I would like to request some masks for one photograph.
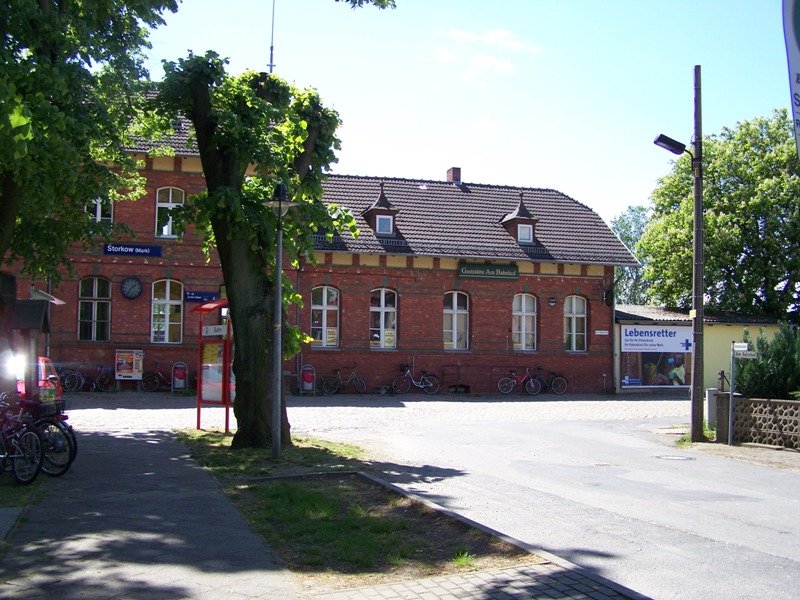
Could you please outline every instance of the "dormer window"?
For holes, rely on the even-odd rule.
[[[389,235],[393,234],[393,215],[376,215],[376,223],[375,232],[378,234]]]
[[[499,222],[511,236],[515,239],[518,244],[531,245],[536,245],[535,229],[538,219],[534,218],[525,206],[523,194],[521,191],[519,198],[519,203],[516,209],[510,213],[506,214]]]
[[[379,197],[373,204],[362,213],[367,223],[377,236],[391,236],[395,235],[394,218],[399,211],[392,204],[387,197],[384,190],[384,183],[381,181]]]

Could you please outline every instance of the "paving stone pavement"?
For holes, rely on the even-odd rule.
[[[6,538],[9,547],[0,561],[0,596],[24,600],[55,595],[59,598],[136,598],[293,599],[306,597],[280,562],[277,554],[249,529],[245,520],[227,499],[215,480],[188,456],[171,431],[195,426],[197,415],[193,398],[123,392],[115,394],[79,394],[71,396],[70,420],[79,433],[79,452],[75,464],[64,477],[48,481],[49,494],[22,514]],[[322,600],[430,599],[581,598],[638,598],[642,596],[548,554],[549,563],[518,568],[418,580],[315,595]],[[224,419],[223,409],[213,408],[202,410],[203,428],[222,426]],[[464,410],[463,402],[438,402],[436,410]],[[574,405],[576,413],[584,412],[579,404]],[[472,407],[480,412],[480,402]]]

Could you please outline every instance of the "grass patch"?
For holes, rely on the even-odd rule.
[[[364,452],[356,446],[309,438],[293,439],[294,446],[283,449],[280,462],[271,461],[269,450],[230,450],[231,436],[216,432],[179,432],[179,439],[191,449],[192,456],[209,468],[258,534],[280,554],[286,565],[309,593],[477,570],[543,562],[539,557],[353,473],[368,470],[369,464]]]
[[[702,442],[714,442],[716,439],[716,430],[709,428],[707,421],[703,420],[703,438]],[[677,447],[684,448],[689,446],[693,443],[691,440],[691,430],[684,433],[675,443]]]
[[[42,488],[43,479],[47,475],[41,474],[42,479],[38,478],[32,483],[28,485],[20,485],[15,482],[10,472],[9,472],[0,477],[0,507],[5,508],[21,508],[38,501],[45,493]]]

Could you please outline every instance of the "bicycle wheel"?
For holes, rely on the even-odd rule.
[[[367,384],[360,376],[356,376],[352,382],[354,388],[357,393],[362,394],[366,392],[367,388]]]
[[[411,386],[409,378],[404,375],[400,375],[393,380],[392,387],[393,391],[397,394],[405,394],[409,392]]]
[[[504,394],[509,394],[513,390],[515,386],[515,381],[510,377],[506,376],[499,379],[497,383],[497,387],[500,392]]]
[[[64,377],[63,382],[63,387],[65,391],[70,392],[76,392],[81,390],[84,382],[84,377],[80,373],[76,372],[70,372]]]
[[[530,377],[525,384],[525,389],[528,394],[533,395],[537,395],[541,392],[542,388],[542,384],[540,380],[536,377]]]
[[[40,429],[42,436],[43,456],[42,467],[42,471],[51,476],[56,477],[63,475],[70,467],[72,460],[71,444],[68,436],[64,430],[55,422],[51,421],[40,421],[36,423]]]
[[[114,377],[107,373],[100,373],[95,379],[94,384],[97,389],[103,392],[109,392],[113,390],[116,383]]]
[[[143,391],[150,392],[156,392],[159,388],[160,383],[158,376],[155,372],[147,372],[142,375],[141,386]]]
[[[70,441],[70,463],[74,462],[77,455],[78,448],[77,437],[72,427],[67,425],[64,425],[65,430]]]
[[[339,379],[335,376],[330,375],[324,377],[321,382],[321,388],[324,394],[331,395],[339,391]]]
[[[34,429],[26,428],[22,433],[18,434],[11,444],[15,455],[11,462],[13,475],[16,482],[24,485],[32,483],[37,477],[42,466],[43,458],[41,435]]]
[[[568,385],[566,379],[561,376],[557,376],[552,379],[550,384],[550,388],[554,394],[560,395],[566,393]]]
[[[438,378],[434,375],[422,375],[422,390],[428,394],[435,394],[439,391],[440,387],[440,382]]]

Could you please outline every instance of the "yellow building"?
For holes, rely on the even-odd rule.
[[[620,305],[615,309],[614,355],[616,391],[633,388],[657,388],[667,386],[687,389],[691,386],[692,320],[687,311],[650,306]],[[776,319],[738,314],[712,315],[706,314],[704,319],[703,338],[703,388],[717,388],[720,371],[724,372],[726,380],[730,379],[732,343],[743,341],[745,331],[749,332],[750,339],[754,343],[762,333],[770,340],[780,328]]]

